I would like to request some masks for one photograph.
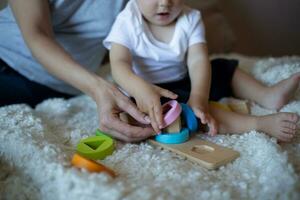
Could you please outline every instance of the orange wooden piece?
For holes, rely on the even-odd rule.
[[[78,168],[83,168],[89,171],[90,172],[105,172],[112,176],[112,177],[116,177],[116,173],[114,171],[107,167],[99,163],[89,159],[83,157],[78,154],[74,154],[74,155],[71,162],[73,166],[77,167]]]

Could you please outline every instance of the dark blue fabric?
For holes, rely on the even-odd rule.
[[[43,85],[34,82],[29,80],[21,75],[17,72],[10,68],[5,62],[0,59],[0,106],[8,105],[11,104],[24,103],[28,104],[33,107],[37,104],[46,99],[51,98],[57,97],[62,98],[69,98],[73,96],[55,91]],[[235,70],[238,65],[238,61],[233,59],[232,60],[224,59],[215,59],[211,61],[212,71],[212,80],[210,92],[210,100],[217,101],[224,97],[229,97],[233,95],[231,84],[233,75]],[[159,86],[166,89],[170,90],[179,95],[178,100],[179,102],[186,103],[189,97],[191,88],[190,78],[188,76],[184,79],[179,81],[168,83],[160,84],[156,84]],[[163,98],[161,102],[165,102],[168,100]]]
[[[233,96],[232,85],[231,86],[233,76],[236,68],[238,65],[238,60],[232,59],[227,59],[219,58],[211,61],[212,73],[210,93],[209,100],[217,101],[224,97],[229,97]],[[190,79],[188,75],[187,77],[182,80],[174,82],[160,84],[156,84],[161,87],[169,90],[179,95],[177,100],[182,103],[186,103],[189,98],[191,87]],[[162,103],[166,102],[168,99],[162,97]]]
[[[45,86],[29,80],[21,75],[17,72],[8,66],[4,61],[0,59],[0,106],[3,106],[13,104],[24,103],[28,104],[32,107],[44,100],[50,98],[58,97],[61,98],[69,98],[73,96],[55,91]]]

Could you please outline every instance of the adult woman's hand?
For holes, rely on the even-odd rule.
[[[116,138],[122,140],[130,142],[139,141],[148,137],[154,133],[153,129],[149,126],[145,128],[132,126],[121,121],[119,117],[119,112],[124,111],[143,124],[149,124],[145,118],[145,115],[140,112],[133,103],[114,86],[83,67],[61,46],[55,38],[55,36],[51,22],[51,18],[49,2],[46,0],[10,0],[9,2],[27,45],[31,51],[33,56],[39,61],[46,70],[54,76],[80,90],[86,94],[91,96],[97,103],[101,129]],[[24,12],[24,10],[30,10],[30,12]]]
[[[118,139],[128,142],[133,142],[140,141],[149,137],[153,135],[154,131],[150,125],[150,120],[145,114],[138,110],[136,106],[130,99],[120,92],[118,88],[112,84],[100,78],[99,79],[99,87],[92,96],[96,102],[98,109],[100,128],[102,131]],[[141,123],[141,127],[130,125],[125,122],[121,121],[119,115],[122,112],[126,112],[139,122]],[[143,126],[142,124],[148,124],[147,126]]]

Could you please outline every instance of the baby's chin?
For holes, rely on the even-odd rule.
[[[171,24],[175,22],[177,20],[173,19],[174,18],[170,15],[160,16],[161,15],[156,15],[153,19],[150,20],[146,20],[149,22],[154,25],[162,26],[166,26]]]

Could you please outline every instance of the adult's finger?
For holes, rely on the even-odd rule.
[[[150,136],[133,137],[130,137],[121,133],[118,132],[113,129],[112,129],[105,128],[100,130],[104,131],[107,134],[111,136],[116,139],[126,142],[138,142],[146,139]]]
[[[120,120],[118,114],[112,114],[114,115],[107,116],[102,118],[102,120],[100,120],[100,127],[104,127],[110,130],[114,130],[114,131],[122,134],[130,138],[139,138],[148,137],[152,135],[153,134],[153,130],[149,127],[139,127],[130,125]]]

